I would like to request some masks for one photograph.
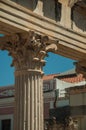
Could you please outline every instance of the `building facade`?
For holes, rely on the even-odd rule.
[[[71,112],[71,116],[75,119],[77,119],[79,127],[79,130],[85,130],[86,128],[86,122],[85,124],[86,120],[86,84],[81,86],[76,86],[72,88],[69,88],[68,92],[69,90],[68,94],[69,92],[69,97]]]
[[[14,115],[14,86],[8,86],[4,87],[0,87],[0,130],[13,130]]]
[[[59,113],[59,111],[63,111],[64,108],[65,113],[66,111],[68,115],[71,114],[71,116],[76,117],[78,116],[76,115],[75,116],[76,111],[74,114],[75,107],[73,110],[73,106],[79,106],[81,103],[82,107],[85,103],[85,99],[83,99],[82,101],[82,96],[84,98],[86,97],[86,95],[82,95],[82,93],[81,93],[78,95],[77,94],[74,88],[74,86],[80,88],[80,86],[86,85],[86,82],[84,77],[80,74],[77,76],[74,71],[74,73],[59,74],[45,75],[43,78],[43,86],[44,108],[44,118],[46,123],[48,120],[53,118],[53,116],[60,116],[61,118],[61,113]],[[1,87],[0,90],[0,130],[13,130],[14,111],[15,107],[14,97],[15,93],[14,86],[10,86],[6,87]],[[69,94],[69,90],[73,91],[76,93],[74,94]],[[79,100],[81,102],[77,102],[78,99],[78,96],[79,96],[80,99]],[[84,93],[85,92],[82,86],[81,89]],[[71,112],[70,114],[70,110],[69,106],[70,107],[72,108]],[[79,116],[83,116],[84,115],[79,115]],[[85,129],[81,129],[79,130],[83,130]],[[85,128],[84,125],[83,128]],[[76,98],[77,100],[75,100]],[[84,103],[83,101],[84,100]],[[81,121],[81,118],[80,119]]]

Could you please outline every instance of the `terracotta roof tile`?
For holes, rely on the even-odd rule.
[[[2,86],[4,87],[0,87],[0,98],[9,97],[10,95],[10,97],[14,96],[14,86],[4,86],[6,87]]]
[[[51,74],[49,75],[45,75],[43,76],[43,80],[50,80],[54,78],[54,77],[60,75],[58,74]]]
[[[60,80],[71,83],[77,83],[83,81],[85,81],[86,80],[83,76],[82,74],[78,74],[78,75],[72,77],[68,76],[70,77],[65,77],[65,76],[61,78],[60,79]]]
[[[86,80],[83,76],[82,74],[74,75],[71,77],[70,74],[66,77],[65,75],[62,77],[60,77],[60,80],[71,83],[77,83],[83,81],[85,81]],[[50,80],[54,78],[54,77],[58,78],[59,76],[59,74],[52,74],[48,75],[44,75],[43,77],[43,80]],[[0,87],[0,93],[4,92],[2,91],[10,90],[14,90],[14,86],[12,85],[13,86]],[[1,96],[0,95],[0,97],[1,97]]]
[[[0,87],[0,93],[6,90],[13,90],[14,89],[14,85],[10,86],[6,86]]]
[[[86,79],[82,76],[84,75],[80,74],[71,76],[70,75],[69,73],[67,77],[65,75],[62,77],[60,77],[60,80],[71,83],[77,83],[83,81],[85,81]],[[43,80],[50,80],[54,78],[54,77],[58,78],[60,74],[51,74],[49,75],[45,75],[43,76]]]

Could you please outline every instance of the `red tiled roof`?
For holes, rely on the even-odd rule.
[[[71,83],[77,83],[83,81],[85,81],[86,80],[83,76],[82,74],[77,74],[79,75],[70,76],[69,74],[69,78],[67,75],[67,78],[64,74],[64,77],[60,78],[60,80]],[[43,80],[50,80],[54,78],[55,77],[57,77],[58,79],[59,74],[52,74],[48,75],[45,75],[43,76]]]
[[[10,86],[7,86],[3,87],[5,86],[1,87],[0,88],[0,93],[6,90],[13,90],[14,89],[14,85]]]
[[[14,92],[10,95],[7,94],[9,90],[10,91],[14,91],[14,86],[13,85],[11,86],[7,86],[3,87],[5,86],[1,87],[0,88],[0,98],[9,97],[10,96],[14,96]]]
[[[43,76],[43,80],[50,80],[54,78],[56,76],[58,76],[58,74],[51,74],[49,75],[45,75]]]
[[[74,75],[74,76],[70,76],[70,74],[67,77],[65,75],[63,77],[60,77],[60,80],[65,81],[65,82],[69,82],[69,83],[78,83],[78,82],[85,81],[86,79],[83,76],[82,74]],[[43,76],[43,80],[50,80],[53,79],[54,77],[57,77],[58,78],[59,77],[59,74],[50,74],[50,75],[45,75]],[[6,86],[6,87],[0,87],[0,94],[3,93],[4,91],[6,91],[6,90],[14,90],[14,86],[9,86],[8,87]],[[3,95],[0,95],[0,99],[1,97],[4,97]],[[6,96],[5,97],[6,97]]]
[[[69,75],[69,77],[65,77],[65,76],[61,78],[60,79],[60,80],[71,83],[77,83],[83,81],[85,81],[85,79],[82,74],[78,74],[78,75],[70,77]]]

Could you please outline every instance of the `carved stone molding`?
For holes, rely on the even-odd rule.
[[[82,73],[85,78],[86,78],[86,61],[81,61],[83,62],[77,62],[75,63],[76,67],[76,72],[78,73]]]
[[[21,33],[21,34],[19,33],[8,37],[5,43],[1,44],[0,45],[1,50],[8,50],[9,52],[9,56],[10,54],[13,58],[13,61],[12,66],[14,66],[18,69],[25,69],[23,68],[35,69],[35,67],[39,67],[36,69],[41,69],[41,68],[45,63],[44,58],[47,54],[47,52],[52,51],[54,51],[54,53],[57,49],[57,44],[55,44],[59,41],[56,41],[50,40],[48,36],[43,36],[36,33],[32,31],[27,32],[29,33]]]

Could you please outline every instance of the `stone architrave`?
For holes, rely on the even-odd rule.
[[[76,72],[78,73],[82,73],[85,79],[86,77],[86,61],[80,61],[75,63],[76,67]]]
[[[43,118],[43,94],[42,79],[43,73],[42,68],[45,64],[44,58],[47,54],[48,51],[53,51],[57,50],[57,48],[56,41],[50,40],[49,39],[47,36],[42,36],[33,32],[34,31],[30,31],[30,32],[22,34],[16,34],[8,38],[6,42],[0,45],[0,49],[4,50],[8,50],[10,55],[13,57],[13,61],[12,66],[16,67],[15,68],[15,106],[14,125],[14,130],[44,130],[43,125],[44,125]]]

